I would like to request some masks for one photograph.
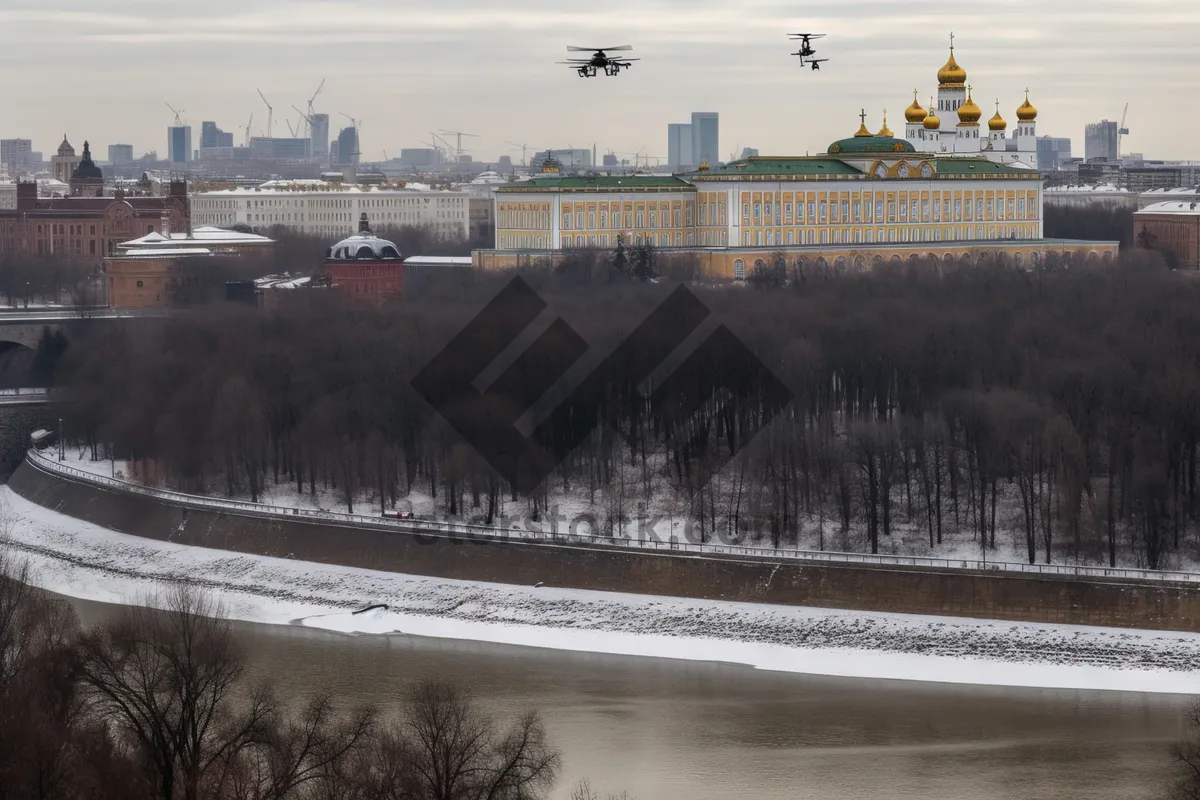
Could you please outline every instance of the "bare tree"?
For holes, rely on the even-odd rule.
[[[240,747],[227,749],[222,756],[220,770],[207,786],[205,796],[234,800],[299,800],[312,797],[331,798],[342,796],[358,783],[354,776],[358,757],[369,749],[375,732],[376,711],[369,706],[346,718],[339,718],[330,697],[322,696],[313,700],[297,720],[281,723],[264,731],[264,735]]]
[[[44,799],[72,797],[107,798],[131,797],[136,789],[131,765],[115,753],[106,729],[87,720],[76,681],[78,621],[68,604],[34,588],[29,564],[16,558],[6,544],[7,526],[13,520],[6,505],[0,506],[0,797]]]
[[[583,777],[573,789],[571,794],[568,800],[601,800],[601,796],[593,790],[589,779]],[[619,795],[611,793],[607,795],[606,800],[634,800],[627,792],[623,792]]]
[[[82,680],[98,714],[111,725],[121,744],[145,766],[146,791],[163,800],[200,800],[205,786],[215,781],[238,752],[266,739],[275,716],[275,703],[267,692],[256,689],[245,703],[235,703],[234,690],[243,672],[243,661],[218,604],[195,588],[179,585],[157,600],[165,612],[146,607],[126,607],[113,621],[84,638],[82,646]]]
[[[533,800],[544,797],[556,778],[561,764],[561,755],[548,743],[544,727],[535,711],[524,714],[506,732],[497,730],[495,723],[480,711],[468,693],[449,684],[428,681],[417,684],[410,693],[400,730],[419,797],[431,800]]]

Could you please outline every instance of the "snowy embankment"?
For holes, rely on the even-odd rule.
[[[217,593],[232,618],[266,624],[297,624],[343,633],[378,634],[396,633],[602,653],[735,663],[768,670],[827,675],[997,685],[1187,693],[1200,693],[1200,635],[838,611],[451,581],[248,555],[152,541],[107,530],[37,506],[3,487],[8,545],[29,560],[40,586],[67,596],[109,603],[139,602],[167,581],[191,581]],[[362,613],[353,612],[375,605],[385,606]]]

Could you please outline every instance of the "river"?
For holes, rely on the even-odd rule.
[[[1077,691],[1013,689],[909,682],[838,679],[763,672],[736,666],[594,655],[410,637],[351,637],[299,628],[235,623],[236,635],[249,656],[251,679],[272,679],[281,695],[299,699],[327,690],[347,704],[370,703],[394,708],[411,682],[424,676],[450,679],[471,687],[488,710],[504,716],[533,706],[542,714],[554,742],[564,752],[564,771],[554,800],[566,798],[573,783],[586,775],[601,792],[627,791],[638,800],[863,800],[1025,800],[1147,800],[1163,798],[1173,766],[1170,747],[1183,730],[1181,713],[1190,701],[1180,696]],[[112,606],[72,600],[86,625],[102,620]]]

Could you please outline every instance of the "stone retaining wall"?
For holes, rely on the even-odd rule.
[[[459,538],[338,526],[324,522],[182,507],[162,499],[108,489],[50,474],[24,462],[10,479],[9,486],[24,498],[67,515],[130,535],[216,549],[434,577],[524,585],[543,583],[548,586],[706,599],[873,611],[1200,632],[1200,588],[1187,585],[915,568],[825,564],[638,552],[618,549]]]

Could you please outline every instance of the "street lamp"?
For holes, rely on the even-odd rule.
[[[65,459],[65,451],[64,449],[65,445],[63,437],[63,421],[61,417],[58,420],[58,425],[59,429],[58,433],[59,445],[59,460],[61,464]]]

